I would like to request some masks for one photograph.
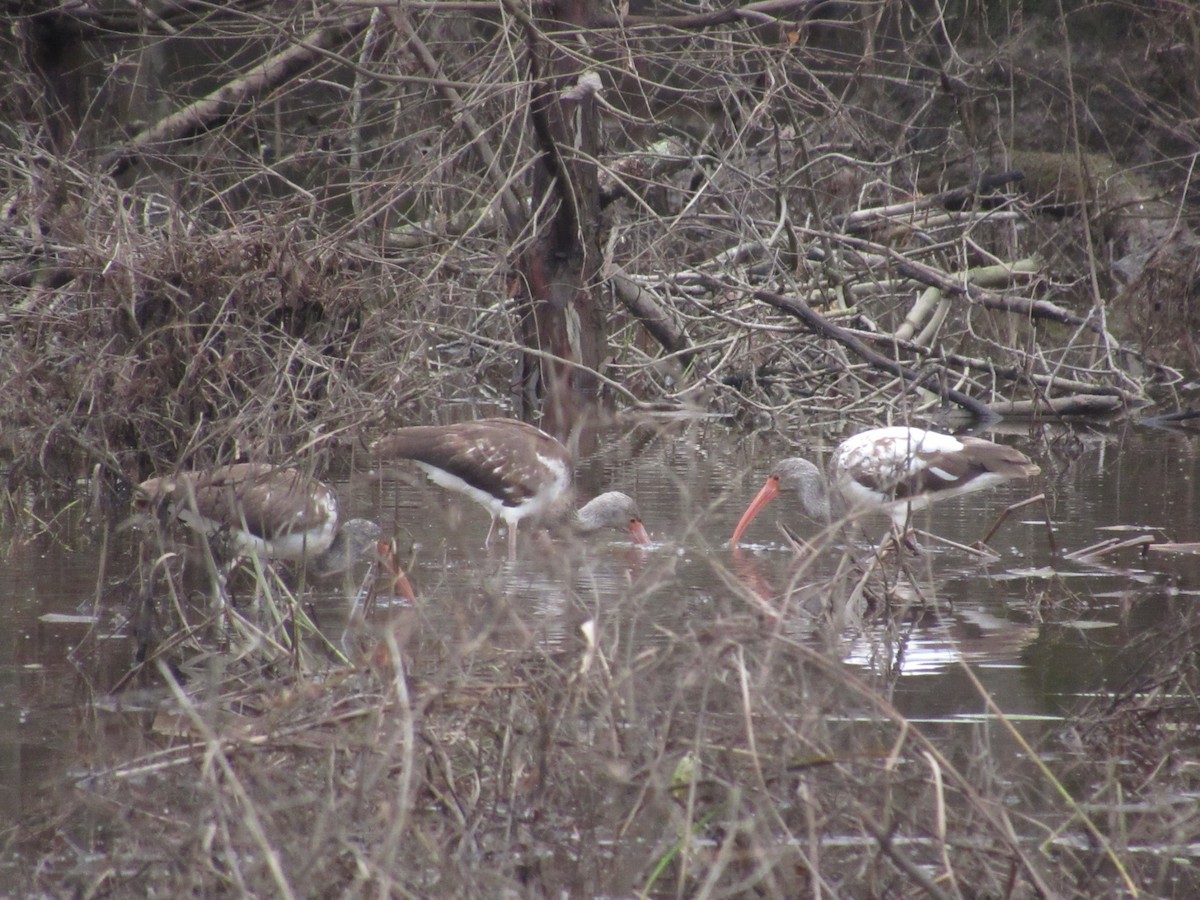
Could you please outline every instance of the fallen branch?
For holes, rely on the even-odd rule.
[[[244,75],[140,132],[126,145],[108,155],[102,162],[102,167],[113,176],[120,175],[153,148],[169,143],[191,139],[210,130],[240,112],[249,101],[277,88],[324,57],[330,48],[345,43],[366,26],[369,16],[360,14],[339,25],[317,29],[293,46],[253,67]]]
[[[977,184],[948,190],[894,205],[857,210],[842,217],[834,217],[833,224],[849,234],[867,231],[881,224],[889,225],[916,212],[937,208],[953,211],[960,211],[971,207],[976,197],[987,194],[1007,185],[1023,180],[1024,176],[1019,169],[979,178]]]
[[[834,325],[798,298],[791,297],[760,289],[750,291],[755,299],[795,316],[816,333],[835,341],[848,349],[872,367],[887,372],[913,384],[933,390],[946,400],[953,402],[983,421],[990,421],[999,417],[987,405],[955,389],[940,384],[930,385],[930,379],[875,351],[857,337],[841,327]],[[724,291],[730,289],[730,285],[710,276],[703,276],[712,291]]]
[[[997,402],[991,406],[998,415],[1029,417],[1036,415],[1051,414],[1057,416],[1089,416],[1116,412],[1124,408],[1126,401],[1118,396],[1090,394],[1078,394],[1069,396],[1050,398],[1041,397],[1027,400],[1014,400]]]
[[[1150,543],[1144,545],[1144,554],[1149,555],[1200,555],[1200,543],[1190,542],[1192,543]]]
[[[1084,548],[1065,554],[1064,559],[1074,561],[1085,561],[1097,559],[1131,547],[1142,547],[1144,553],[1146,548],[1154,545],[1156,541],[1153,535],[1143,534],[1129,539],[1110,538]]]
[[[1070,391],[1079,394],[1118,398],[1123,404],[1136,405],[1139,396],[1115,386],[1107,386],[1051,374],[1030,372],[1018,366],[1004,366],[987,359],[954,353],[947,353],[939,349],[922,346],[912,341],[902,341],[889,334],[874,333],[856,329],[845,329],[849,333],[865,341],[877,343],[915,354],[943,365],[984,372],[993,378],[1017,383],[1027,381],[1046,390]],[[991,408],[998,410],[998,403],[992,403]]]
[[[913,339],[922,346],[931,346],[933,336],[948,310],[951,303],[939,287],[928,287],[913,305],[901,326],[895,330],[895,337],[905,340]],[[982,287],[994,287],[1007,286],[1016,275],[1036,275],[1042,267],[1041,261],[1035,257],[1017,261],[1010,265],[995,265],[968,270],[965,274],[972,284]],[[914,338],[917,332],[936,311],[934,319]]]
[[[668,353],[678,356],[680,364],[686,369],[691,367],[695,357],[690,340],[684,330],[675,323],[652,293],[623,275],[614,273],[609,278],[618,299],[642,324],[651,335]]]
[[[965,281],[959,276],[953,276],[937,268],[915,261],[892,249],[874,242],[825,232],[807,231],[810,235],[834,240],[862,253],[868,254],[892,266],[902,275],[919,283],[937,288],[949,295],[962,295],[986,308],[1010,313],[1034,320],[1042,319],[1069,326],[1085,328],[1105,338],[1114,349],[1121,347],[1093,317],[1079,315],[1048,301],[998,294]]]

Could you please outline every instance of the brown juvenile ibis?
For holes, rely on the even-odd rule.
[[[837,447],[830,462],[828,479],[813,463],[797,457],[787,458],[777,463],[762,488],[743,513],[730,541],[735,548],[748,527],[761,510],[783,491],[796,492],[806,515],[826,523],[834,512],[882,511],[888,513],[899,530],[905,526],[910,510],[921,509],[938,500],[989,488],[1010,480],[1037,475],[1041,469],[1019,450],[979,438],[954,436],[913,427],[895,426],[868,430],[848,438]]]
[[[331,488],[296,469],[256,463],[239,463],[211,469],[148,479],[135,488],[134,505],[140,511],[153,513],[165,520],[177,519],[194,530],[227,541],[226,550],[231,557],[254,555],[264,559],[304,560],[316,574],[324,576],[345,571],[381,538],[381,528],[375,522],[358,518],[339,523],[337,496]]]
[[[570,453],[561,442],[534,426],[513,419],[491,418],[447,426],[416,426],[397,429],[376,441],[371,449],[382,460],[411,459],[438,485],[465,495],[486,508],[493,519],[487,540],[489,544],[497,517],[508,527],[510,559],[515,557],[517,523],[526,518],[554,518],[569,509],[573,480],[573,466]],[[616,491],[602,494],[569,515],[571,528],[584,534],[608,527],[627,530],[637,545],[651,542],[634,501],[627,495]]]

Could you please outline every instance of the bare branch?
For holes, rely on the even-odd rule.
[[[208,131],[241,112],[249,101],[279,87],[323,58],[325,52],[349,40],[366,26],[370,15],[363,14],[338,25],[319,28],[285,51],[270,58],[252,68],[243,76],[196,101],[136,135],[125,145],[105,158],[101,166],[113,176],[120,175],[146,153],[171,142],[187,140]]]

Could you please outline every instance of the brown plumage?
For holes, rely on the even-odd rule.
[[[381,535],[378,524],[357,518],[339,525],[337,496],[330,487],[295,469],[256,463],[240,463],[211,469],[148,479],[135,489],[134,506],[140,511],[153,513],[162,520],[177,519],[193,529],[211,536],[228,536],[231,555],[252,555],[273,559],[308,559],[322,575],[345,569]]]
[[[570,509],[574,466],[569,451],[554,437],[527,423],[505,418],[489,418],[449,426],[416,426],[398,429],[374,442],[372,449],[380,459],[412,459],[436,484],[470,497],[490,511],[493,528],[498,517],[508,525],[510,557],[514,555],[517,525],[524,518],[556,517]],[[618,523],[628,529],[636,543],[650,542],[633,500],[614,491],[579,510],[574,519],[583,531]],[[619,508],[620,515],[601,514],[601,507],[606,513]]]

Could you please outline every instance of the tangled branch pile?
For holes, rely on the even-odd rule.
[[[1168,366],[1193,363],[1195,250],[1180,146],[1196,144],[1185,105],[1195,86],[1173,80],[1159,58],[1124,85],[1161,111],[1146,127],[1130,127],[1124,111],[1072,93],[1074,71],[1026,65],[1026,54],[1105,14],[1086,10],[980,43],[975,19],[924,19],[871,3],[823,20],[802,3],[688,17],[593,14],[585,33],[566,19],[532,18],[505,4],[466,17],[432,4],[418,16],[380,8],[313,22],[288,5],[278,20],[176,6],[162,24],[221,50],[218,63],[172,39],[111,42],[113,34],[140,33],[145,22],[79,10],[27,14],[16,32],[5,128],[0,393],[10,452],[43,464],[80,450],[121,479],[167,465],[241,456],[279,458],[350,436],[382,417],[426,419],[456,401],[511,407],[530,397],[518,364],[523,354],[554,352],[531,337],[519,263],[546,235],[551,209],[531,208],[526,182],[549,151],[597,172],[599,219],[584,224],[602,256],[588,302],[608,307],[600,385],[626,402],[691,402],[711,409],[880,419],[895,401],[914,411],[948,402],[973,412],[1063,413],[1126,410],[1151,398],[1184,407],[1183,375]],[[582,147],[592,127],[601,156],[544,141],[538,111],[546,101],[560,105]],[[1137,22],[1151,47],[1173,40],[1177,20],[1158,12]],[[1070,126],[1085,113],[1107,129],[1094,149]],[[1128,175],[1110,159],[1118,153],[1156,160],[1153,170]],[[569,82],[546,62],[559,52],[575,61]],[[1083,56],[1073,64],[1099,78],[1101,59]],[[158,83],[195,102],[164,101]],[[144,123],[130,134],[118,108]]]

